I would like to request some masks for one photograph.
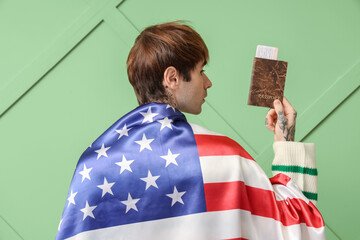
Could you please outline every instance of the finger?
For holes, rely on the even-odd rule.
[[[267,128],[271,131],[273,131],[274,127],[272,123],[268,122],[271,121],[270,119],[266,117],[265,120],[265,124],[266,128]]]
[[[266,117],[265,117],[268,123],[268,124],[265,125],[272,125],[275,121],[277,117],[277,115],[274,109],[270,109],[267,114]]]
[[[266,117],[269,118],[267,117],[272,118],[276,116],[276,114],[275,109],[271,108],[273,109],[271,109],[267,112]]]
[[[273,132],[275,130],[275,126],[271,125],[266,125],[266,128],[271,131]]]
[[[276,111],[277,115],[279,115],[279,111],[280,112],[284,113],[284,108],[280,100],[276,99],[273,103],[275,111]]]

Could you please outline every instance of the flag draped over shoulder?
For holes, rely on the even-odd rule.
[[[289,177],[280,173],[269,180],[260,167],[240,145],[229,138],[206,130],[196,125],[190,125],[183,114],[166,104],[151,103],[138,107],[117,121],[84,151],[79,160],[73,177],[64,211],[60,222],[56,239],[244,239],[325,239],[324,222],[316,207],[307,199]]]

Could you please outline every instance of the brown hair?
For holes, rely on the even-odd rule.
[[[206,64],[209,58],[208,49],[200,35],[188,25],[182,24],[182,22],[171,22],[162,24],[150,26],[143,30],[136,39],[135,43],[130,52],[127,61],[127,71],[129,80],[135,91],[139,104],[145,104],[151,102],[161,102],[168,99],[163,84],[163,74],[167,67],[172,66],[176,68],[185,81],[190,81],[190,72],[195,68],[196,64],[202,61]]]

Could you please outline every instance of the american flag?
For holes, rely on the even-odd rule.
[[[321,216],[314,205],[302,195],[301,190],[285,175],[280,174],[269,180],[263,171],[246,151],[237,143],[229,138],[209,131],[199,126],[189,124],[182,113],[166,104],[151,103],[138,107],[117,121],[84,151],[78,162],[72,181],[63,214],[59,225],[56,239],[235,239],[294,239],[290,236],[305,236],[309,239],[324,239],[324,224]]]

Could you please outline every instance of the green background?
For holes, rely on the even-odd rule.
[[[203,37],[210,51],[210,63],[205,69],[213,84],[201,115],[187,117],[191,121],[231,137],[243,145],[269,175],[273,156],[272,147],[273,136],[264,126],[266,108],[257,108],[246,105],[250,82],[252,63],[257,44],[279,47],[278,59],[289,62],[285,94],[298,113],[296,141],[316,142],[317,160],[319,175],[319,196],[318,207],[325,219],[327,239],[356,239],[360,234],[359,182],[360,112],[360,4],[359,0],[327,1],[260,0],[248,1],[224,0],[220,1],[190,0],[177,1],[169,0],[65,0],[61,1],[49,0],[18,1],[2,0],[0,6],[0,181],[0,239],[54,239],[66,201],[69,185],[79,156],[102,132],[120,117],[138,105],[126,74],[126,58],[138,32],[149,25],[175,20],[187,20]]]

